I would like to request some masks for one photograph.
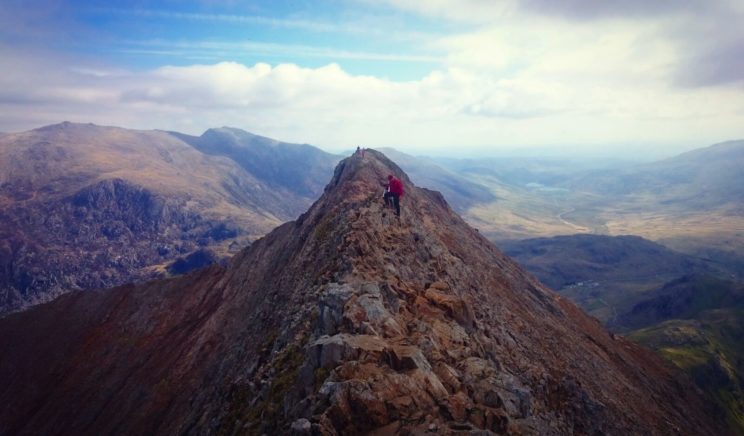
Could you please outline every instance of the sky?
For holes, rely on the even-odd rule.
[[[744,136],[744,0],[308,0],[304,1],[172,0],[146,1],[1,0],[0,5],[0,132],[13,132],[66,121],[199,134],[211,127],[230,126],[289,142],[310,143],[330,151],[389,146],[417,154],[471,157],[501,153],[551,155],[571,154],[655,158]]]

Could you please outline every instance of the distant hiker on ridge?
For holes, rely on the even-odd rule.
[[[397,216],[400,217],[400,197],[404,196],[404,191],[402,182],[397,178],[392,175],[388,175],[388,183],[385,185],[387,189],[383,196],[386,206],[391,207],[395,207]]]

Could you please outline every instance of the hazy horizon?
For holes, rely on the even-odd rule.
[[[525,148],[502,146],[487,147],[480,149],[469,149],[465,147],[456,147],[420,148],[403,145],[382,145],[373,147],[365,144],[350,144],[332,147],[300,141],[289,141],[280,137],[273,137],[248,129],[231,126],[214,126],[200,132],[185,132],[159,128],[151,128],[140,129],[121,125],[71,121],[66,120],[56,123],[33,127],[27,130],[7,131],[0,131],[0,135],[5,134],[14,134],[65,123],[90,124],[100,127],[111,127],[131,130],[171,132],[199,137],[209,129],[229,128],[242,130],[248,133],[287,143],[304,144],[311,145],[331,154],[344,155],[353,153],[357,146],[385,151],[389,149],[415,157],[420,158],[467,160],[474,159],[529,159],[584,162],[589,163],[602,160],[603,166],[606,162],[629,163],[640,163],[651,162],[673,157],[686,152],[715,145],[711,144],[700,145],[692,144],[686,147],[675,145],[650,149],[644,144],[632,144],[623,146],[623,150],[610,148],[602,149],[587,149],[549,146]],[[725,142],[740,141],[740,139],[733,139]]]
[[[359,145],[376,148],[391,147],[413,155],[474,157],[514,155],[585,156],[654,160],[725,141],[744,138],[744,31],[738,24],[744,16],[744,4],[730,0],[591,2],[528,0],[484,1],[363,0],[314,2],[148,1],[133,6],[124,1],[79,3],[71,0],[10,0],[0,4],[0,56],[5,62],[0,74],[0,131],[20,131],[68,120],[137,129],[171,130],[197,135],[209,128],[227,125],[283,141],[312,144],[336,154]]]

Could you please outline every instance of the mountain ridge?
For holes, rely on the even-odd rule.
[[[299,195],[305,198],[316,199],[321,193],[324,186],[324,180],[332,170],[339,157],[307,144],[287,143],[247,132],[237,128],[223,127],[209,129],[197,137],[173,132],[169,132],[207,155],[225,156],[233,160],[247,171],[266,183]],[[295,215],[305,210],[312,203],[307,201],[294,208]],[[298,162],[305,167],[304,171],[298,171]]]
[[[0,229],[0,315],[51,299],[69,290],[107,287],[166,274],[168,263],[197,250],[210,249],[218,259],[226,257],[283,222],[296,217],[321,193],[316,183],[290,185],[262,179],[225,155],[205,153],[168,132],[133,130],[113,127],[64,122],[24,132],[0,136],[0,219],[4,224]],[[328,178],[336,158],[319,150],[310,152],[316,159],[305,159],[306,147],[295,157],[293,146],[286,145],[284,161],[295,159],[303,165],[290,165],[298,180]],[[271,166],[260,156],[255,156],[258,166]]]
[[[389,433],[436,431],[444,434],[490,432],[561,434],[567,433],[682,434],[726,432],[709,416],[694,387],[652,353],[606,331],[573,304],[543,287],[452,211],[440,193],[416,187],[398,167],[378,152],[368,150],[364,158],[357,154],[340,162],[320,199],[294,222],[285,223],[235,256],[227,268],[213,266],[184,277],[92,293],[73,293],[56,301],[0,320],[0,352],[10,357],[0,362],[0,380],[9,382],[0,399],[13,407],[0,412],[0,423],[10,431],[55,434],[69,430],[117,434],[151,432],[198,434],[267,433],[301,431],[332,435],[380,430]],[[382,206],[379,185],[392,173],[406,184],[400,220]],[[39,353],[49,357],[43,364],[33,359]],[[42,324],[40,331],[22,327]],[[56,335],[68,338],[61,347]]]

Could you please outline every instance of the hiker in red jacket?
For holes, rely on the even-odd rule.
[[[395,207],[397,216],[400,217],[400,197],[404,196],[404,191],[402,182],[398,179],[392,175],[388,175],[388,179],[387,190],[384,195],[384,198],[386,206]]]

